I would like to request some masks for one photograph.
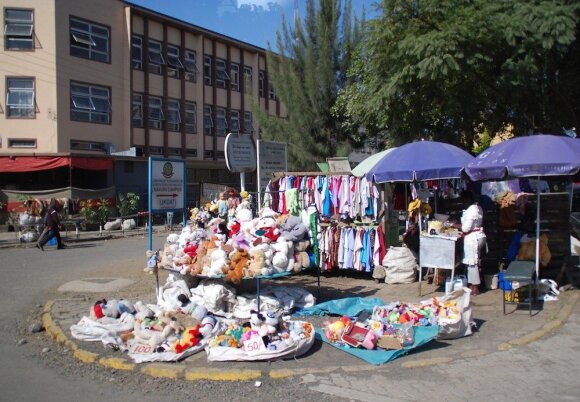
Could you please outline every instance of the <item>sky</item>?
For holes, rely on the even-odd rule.
[[[293,19],[295,3],[297,5],[299,14],[302,19],[305,13],[306,1],[302,0],[128,0],[130,2],[184,21],[262,48],[268,48],[268,42],[275,51],[275,43],[276,31],[281,29],[282,14],[289,20]],[[366,20],[370,19],[374,14],[374,4],[377,0],[352,0],[353,12],[360,17],[364,6]]]

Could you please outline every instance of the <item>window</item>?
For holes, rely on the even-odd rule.
[[[196,82],[197,73],[199,72],[196,62],[196,52],[190,50],[186,50],[185,53],[184,65],[185,73],[185,79],[194,82]]]
[[[254,129],[253,126],[253,120],[252,113],[247,111],[245,112],[244,113],[244,133],[251,134],[253,134]]]
[[[275,100],[277,99],[273,84],[270,81],[269,84],[269,99],[271,100]]]
[[[230,78],[231,78],[230,82],[230,86],[231,90],[235,91],[239,91],[240,90],[239,85],[239,64],[235,63],[231,63],[230,66]]]
[[[110,62],[110,35],[108,27],[70,17],[70,52],[73,56],[85,58],[96,61],[105,62]]]
[[[212,85],[212,57],[208,55],[204,55],[204,79],[205,85]]]
[[[143,95],[141,94],[134,93],[132,97],[132,123],[133,127],[138,128],[143,128]]]
[[[171,99],[167,101],[167,115],[168,131],[180,131],[181,118],[180,113],[180,101],[178,100]]]
[[[5,47],[6,50],[21,50],[34,49],[33,30],[34,32],[33,15],[33,10],[15,9],[6,8],[4,14],[5,23],[4,27]]]
[[[36,148],[36,140],[34,139],[13,139],[9,138],[8,141],[8,147],[11,148]]]
[[[35,117],[35,98],[34,79],[30,78],[8,78],[7,81],[6,105],[7,109],[7,117],[12,118],[31,118]]]
[[[142,70],[143,68],[143,38],[137,35],[132,35],[132,68]]]
[[[216,158],[219,160],[224,160],[225,158],[225,152],[223,151],[217,151],[216,154]]]
[[[180,50],[178,47],[171,45],[167,45],[167,57],[168,75],[173,77],[180,78],[180,70],[185,69],[180,59]]]
[[[208,105],[204,105],[204,134],[207,135],[212,135],[213,124],[212,111],[212,107]]]
[[[186,149],[186,157],[197,157],[197,149]]]
[[[216,59],[216,78],[215,76],[216,86],[217,86],[221,88],[227,88],[227,82],[230,78],[228,74],[227,73],[226,65],[226,61],[222,59]]]
[[[181,148],[169,148],[167,149],[168,155],[178,156],[181,156]]]
[[[258,89],[259,97],[265,97],[265,72],[262,70],[260,70],[259,73],[259,78]]]
[[[159,97],[149,96],[149,127],[155,129],[162,129],[162,122],[165,118],[163,113],[162,106],[162,99]]]
[[[196,107],[196,103],[186,102],[185,107],[185,129],[186,133],[197,133],[197,128]]]
[[[244,66],[243,70],[244,74],[244,87],[246,91],[251,92],[252,92],[253,72],[252,67],[248,66]]]
[[[212,150],[206,150],[204,153],[204,157],[207,159],[213,159],[214,153]]]
[[[218,136],[226,136],[228,127],[226,115],[226,109],[222,108],[216,108],[216,132]]]
[[[163,154],[163,147],[155,146],[150,146],[149,149],[150,154],[161,155]]]
[[[70,143],[70,148],[74,150],[93,151],[102,152],[106,152],[106,148],[105,143],[101,142],[95,142],[83,141],[71,140]]]
[[[240,114],[239,110],[232,110],[230,113],[230,122],[231,132],[236,133],[240,132]]]
[[[71,82],[71,120],[96,123],[110,124],[111,120],[111,114],[110,89],[105,87]]]
[[[153,40],[149,40],[148,45],[149,72],[157,74],[162,74],[162,67],[165,63],[162,53],[162,47],[161,43]]]

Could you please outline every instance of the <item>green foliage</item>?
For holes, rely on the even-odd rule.
[[[510,126],[516,134],[537,130],[560,132],[563,127],[579,127],[580,105],[577,100],[580,95],[580,55],[577,35],[580,21],[580,3],[563,0],[546,1],[536,0],[426,0],[410,2],[406,0],[384,0],[379,3],[380,17],[369,22],[360,54],[362,59],[349,70],[350,85],[340,94],[336,107],[345,110],[354,123],[386,130],[393,143],[400,144],[422,137],[455,143],[469,149],[481,127],[493,133]]]
[[[117,207],[119,211],[119,216],[123,217],[127,216],[136,212],[138,208],[138,205],[140,197],[134,193],[129,192],[125,194],[120,193],[117,198]]]
[[[30,195],[24,194],[18,194],[16,197],[16,199],[24,204],[28,203],[26,202],[31,200],[34,198]]]
[[[106,222],[111,212],[109,206],[109,200],[103,198],[95,202],[90,199],[80,202],[80,213],[84,220],[90,223],[97,223],[102,224]]]
[[[359,130],[343,123],[344,118],[339,110],[333,114],[332,109],[340,91],[347,84],[347,72],[357,45],[360,41],[364,20],[351,16],[351,2],[338,0],[307,0],[307,14],[303,21],[298,19],[294,21],[292,25],[283,20],[282,29],[277,32],[276,54],[270,49],[267,56],[268,66],[268,77],[288,114],[287,120],[273,117],[255,107],[254,112],[263,133],[263,138],[289,142],[289,159],[293,169],[305,169],[314,168],[316,162],[324,161],[326,157],[337,156],[338,152],[347,152],[348,144],[356,140]]]

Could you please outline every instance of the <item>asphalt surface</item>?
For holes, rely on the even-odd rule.
[[[459,367],[467,361],[477,364],[514,351],[543,339],[551,339],[572,316],[576,326],[578,290],[562,292],[558,300],[544,303],[541,310],[531,318],[526,310],[515,310],[510,306],[510,314],[503,315],[500,290],[489,291],[472,298],[473,318],[478,327],[472,336],[449,341],[433,342],[409,355],[380,367],[372,366],[331,346],[317,341],[309,353],[298,359],[267,362],[239,362],[231,363],[207,362],[203,351],[178,363],[153,363],[135,364],[123,354],[104,349],[101,344],[77,341],[71,337],[69,327],[87,314],[94,301],[102,297],[117,298],[123,297],[135,301],[154,302],[154,277],[142,272],[139,259],[124,262],[127,269],[120,269],[112,276],[109,268],[106,277],[69,277],[58,286],[58,293],[44,303],[43,324],[49,337],[73,351],[74,357],[84,364],[95,364],[113,371],[120,370],[161,378],[180,380],[245,381],[265,380],[273,381],[299,377],[304,384],[311,384],[311,389],[331,396],[343,392],[345,385],[364,393],[352,399],[371,400],[378,395],[364,394],[365,372],[386,373],[394,368],[421,372],[428,369]],[[397,300],[410,302],[427,299],[432,295],[442,295],[439,288],[423,283],[423,297],[419,297],[417,283],[411,284],[387,285],[368,278],[355,278],[346,276],[322,277],[319,295],[316,276],[310,275],[298,275],[285,279],[272,281],[271,285],[303,286],[324,301],[336,298],[358,296],[380,297],[386,302]],[[133,233],[89,234],[80,234],[78,239],[66,238],[73,248],[89,241],[92,235],[113,240],[119,237],[145,234],[137,232]],[[32,244],[21,244],[8,238],[16,235],[3,233],[0,237],[0,248],[13,247],[31,248]],[[164,234],[158,231],[156,241],[162,241]],[[382,395],[381,400],[387,400],[389,395]],[[45,253],[60,253],[49,249]],[[358,373],[357,379],[353,377],[352,372]]]

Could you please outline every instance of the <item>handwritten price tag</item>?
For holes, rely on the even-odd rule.
[[[243,346],[246,353],[250,356],[258,355],[263,353],[267,351],[267,349],[262,338],[260,337],[255,337],[250,339],[243,342]]]

